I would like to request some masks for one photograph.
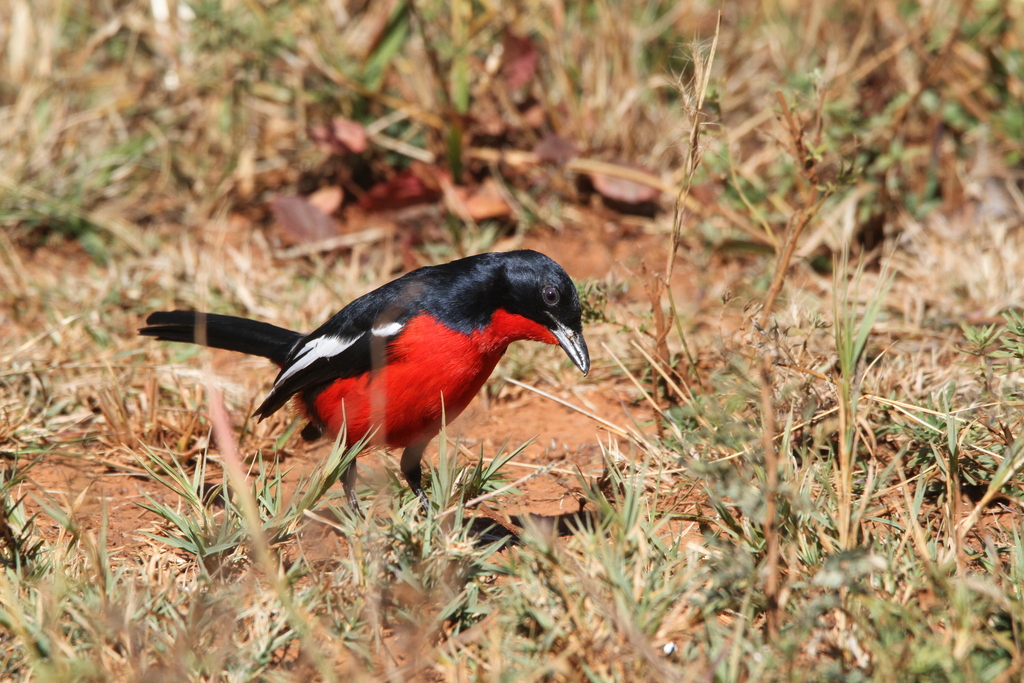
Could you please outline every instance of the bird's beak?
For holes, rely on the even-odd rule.
[[[581,333],[573,330],[554,319],[554,325],[549,328],[556,338],[559,344],[575,365],[581,370],[584,375],[588,374],[590,367],[590,359],[586,343]]]

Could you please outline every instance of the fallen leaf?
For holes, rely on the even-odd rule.
[[[547,114],[543,105],[539,104],[534,104],[529,106],[520,114],[523,124],[529,128],[538,129],[545,125],[547,118]]]
[[[508,218],[512,213],[512,209],[506,201],[494,178],[487,178],[477,188],[457,187],[452,189],[458,200],[462,202],[467,215],[475,221],[491,219]]]
[[[307,133],[309,137],[315,144],[317,148],[326,153],[335,153],[335,149],[332,140],[334,136],[326,124],[314,124],[308,128]]]
[[[326,215],[329,216],[335,213],[340,207],[344,198],[344,190],[339,186],[329,186],[317,190],[307,197],[307,201]]]
[[[335,117],[332,121],[332,129],[335,139],[353,153],[362,153],[368,149],[368,142],[367,135],[363,126],[357,122],[341,117]]]
[[[388,180],[373,186],[360,199],[358,203],[361,208],[368,211],[379,211],[399,209],[422,203],[428,203],[436,201],[442,194],[439,186],[432,187],[421,177],[422,171],[418,173],[410,169],[399,172]]]
[[[364,127],[359,123],[343,117],[335,117],[329,125],[319,124],[312,126],[309,130],[309,136],[316,143],[318,148],[327,153],[338,154],[352,153],[357,154],[366,151],[369,146],[368,139]]]
[[[594,173],[591,177],[594,187],[603,197],[626,204],[641,204],[654,201],[660,196],[660,189],[622,178]]]
[[[310,243],[336,236],[338,232],[336,222],[318,208],[304,198],[296,196],[286,196],[275,198],[271,204],[271,208],[277,222],[283,227],[288,238],[295,243]]]
[[[579,155],[579,151],[575,145],[570,141],[562,137],[555,134],[549,134],[542,139],[534,146],[533,151],[538,156],[541,161],[557,164],[564,164]]]
[[[538,62],[538,52],[531,38],[517,36],[508,32],[503,39],[503,58],[502,73],[510,90],[518,90],[531,81]]]
[[[426,188],[438,192],[442,192],[442,184],[446,181],[451,183],[451,177],[449,173],[435,166],[419,161],[411,161],[409,169],[415,176],[419,178]]]

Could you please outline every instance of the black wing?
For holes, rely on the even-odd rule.
[[[405,323],[419,311],[418,298],[421,288],[415,277],[417,270],[353,301],[313,332],[298,341],[284,362],[272,389],[254,414],[263,419],[281,408],[293,395],[304,392],[317,392],[335,380],[358,376],[369,371],[383,362],[388,345],[400,335]]]

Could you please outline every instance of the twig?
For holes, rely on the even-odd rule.
[[[661,302],[663,293],[670,288],[677,253],[682,231],[684,208],[690,198],[690,192],[695,175],[703,154],[700,144],[700,134],[704,124],[703,107],[711,75],[711,67],[713,63],[721,27],[721,13],[719,11],[713,40],[707,59],[703,59],[698,45],[694,44],[691,51],[695,76],[693,86],[696,99],[690,112],[691,124],[687,139],[688,147],[683,178],[677,190],[670,240],[663,277],[654,277],[647,288],[654,314],[655,322],[654,349],[662,362],[669,363],[671,357],[668,347],[667,338],[672,329],[677,313],[674,305],[670,306],[667,316],[662,313]],[[685,90],[680,84],[679,91],[685,95]],[[658,385],[654,383],[653,389],[656,395]]]
[[[380,146],[412,159],[428,164],[434,164],[436,160],[436,155],[429,151],[394,138],[378,133],[376,134],[368,135],[372,142]]]
[[[645,390],[637,378],[625,366],[622,362],[606,344],[602,342],[602,346],[627,377],[631,380],[647,403],[652,407],[656,414],[666,418],[665,413]],[[679,428],[673,420],[664,420],[671,428],[675,436],[680,441],[684,440],[682,434]]]
[[[330,527],[342,534],[347,534],[348,530],[335,522],[309,509],[302,510],[304,516],[312,520]]]
[[[694,70],[696,79],[695,88],[697,99],[692,112],[693,119],[688,138],[689,147],[687,153],[684,181],[679,185],[674,211],[670,248],[667,258],[665,279],[666,285],[670,282],[673,271],[676,253],[682,230],[682,210],[689,198],[692,183],[703,154],[699,143],[701,131],[704,123],[702,111],[711,75],[711,69],[717,48],[721,26],[721,11],[719,11],[711,47],[706,60],[702,60],[699,49],[693,49]]]
[[[505,378],[505,381],[530,391],[556,402],[581,414],[599,423],[615,434],[623,438],[630,438],[631,435],[625,430],[602,418],[586,410],[581,408],[541,390],[511,378]]]
[[[795,219],[791,217],[783,250],[779,257],[774,275],[759,317],[759,323],[762,328],[767,328],[769,318],[780,293],[799,238],[810,221],[817,213],[830,192],[818,192],[817,169],[813,162],[808,168],[806,162],[813,159],[808,155],[803,139],[803,129],[793,115],[781,91],[775,91],[782,111],[782,117],[786,122],[792,147],[791,154],[801,170],[799,176],[805,189],[804,194],[805,205]]]
[[[380,241],[387,238],[392,231],[388,228],[372,227],[360,231],[329,238],[310,243],[297,245],[277,252],[276,257],[284,259],[289,259],[337,250]]]
[[[762,328],[767,329],[769,317],[782,287],[800,235],[810,221],[816,210],[805,210],[801,214],[797,222],[787,235],[787,239],[782,253],[779,258],[770,288],[766,296],[765,301],[759,316],[759,323]]]
[[[943,431],[912,414],[910,410],[917,410],[922,412],[940,417],[947,417],[947,414],[932,410],[872,395],[865,395],[860,398],[873,400],[884,405],[888,405],[896,409],[924,428],[928,429],[941,434]],[[989,456],[998,462],[1002,462],[1005,456],[999,454],[993,451],[969,442],[965,442],[965,445],[979,452]],[[969,422],[961,418],[957,418],[950,413],[948,415],[957,420]]]

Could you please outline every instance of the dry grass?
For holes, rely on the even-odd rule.
[[[1021,518],[1021,390],[1024,229],[1024,17],[1016,3],[727,2],[706,89],[693,84],[716,36],[717,5],[659,2],[75,3],[0,1],[0,379],[0,678],[15,680],[1015,680],[1021,677],[1024,565]],[[369,520],[349,516],[331,485],[346,454],[302,447],[288,414],[257,424],[247,418],[269,379],[261,362],[141,340],[133,332],[150,310],[193,306],[310,330],[345,302],[415,265],[517,244],[549,250],[575,274],[587,274],[593,376],[576,385],[556,352],[514,347],[485,394],[491,404],[547,400],[499,377],[521,380],[600,418],[604,475],[572,478],[573,455],[513,466],[488,447],[443,452],[430,476],[438,513],[421,516],[388,467],[367,472]],[[273,219],[274,198],[341,187],[334,242],[305,242]],[[359,201],[409,168],[434,196],[416,207],[376,212]],[[361,127],[371,144],[360,154],[317,146],[312,131],[340,116]],[[565,537],[529,516],[545,481],[558,475]],[[614,200],[594,174],[664,190],[649,206]],[[487,184],[510,209],[498,222],[474,218],[467,196]],[[460,503],[478,497],[515,533],[482,527]],[[664,274],[673,234],[672,200],[684,186],[678,253]],[[511,493],[502,488],[531,468],[540,473]]]

